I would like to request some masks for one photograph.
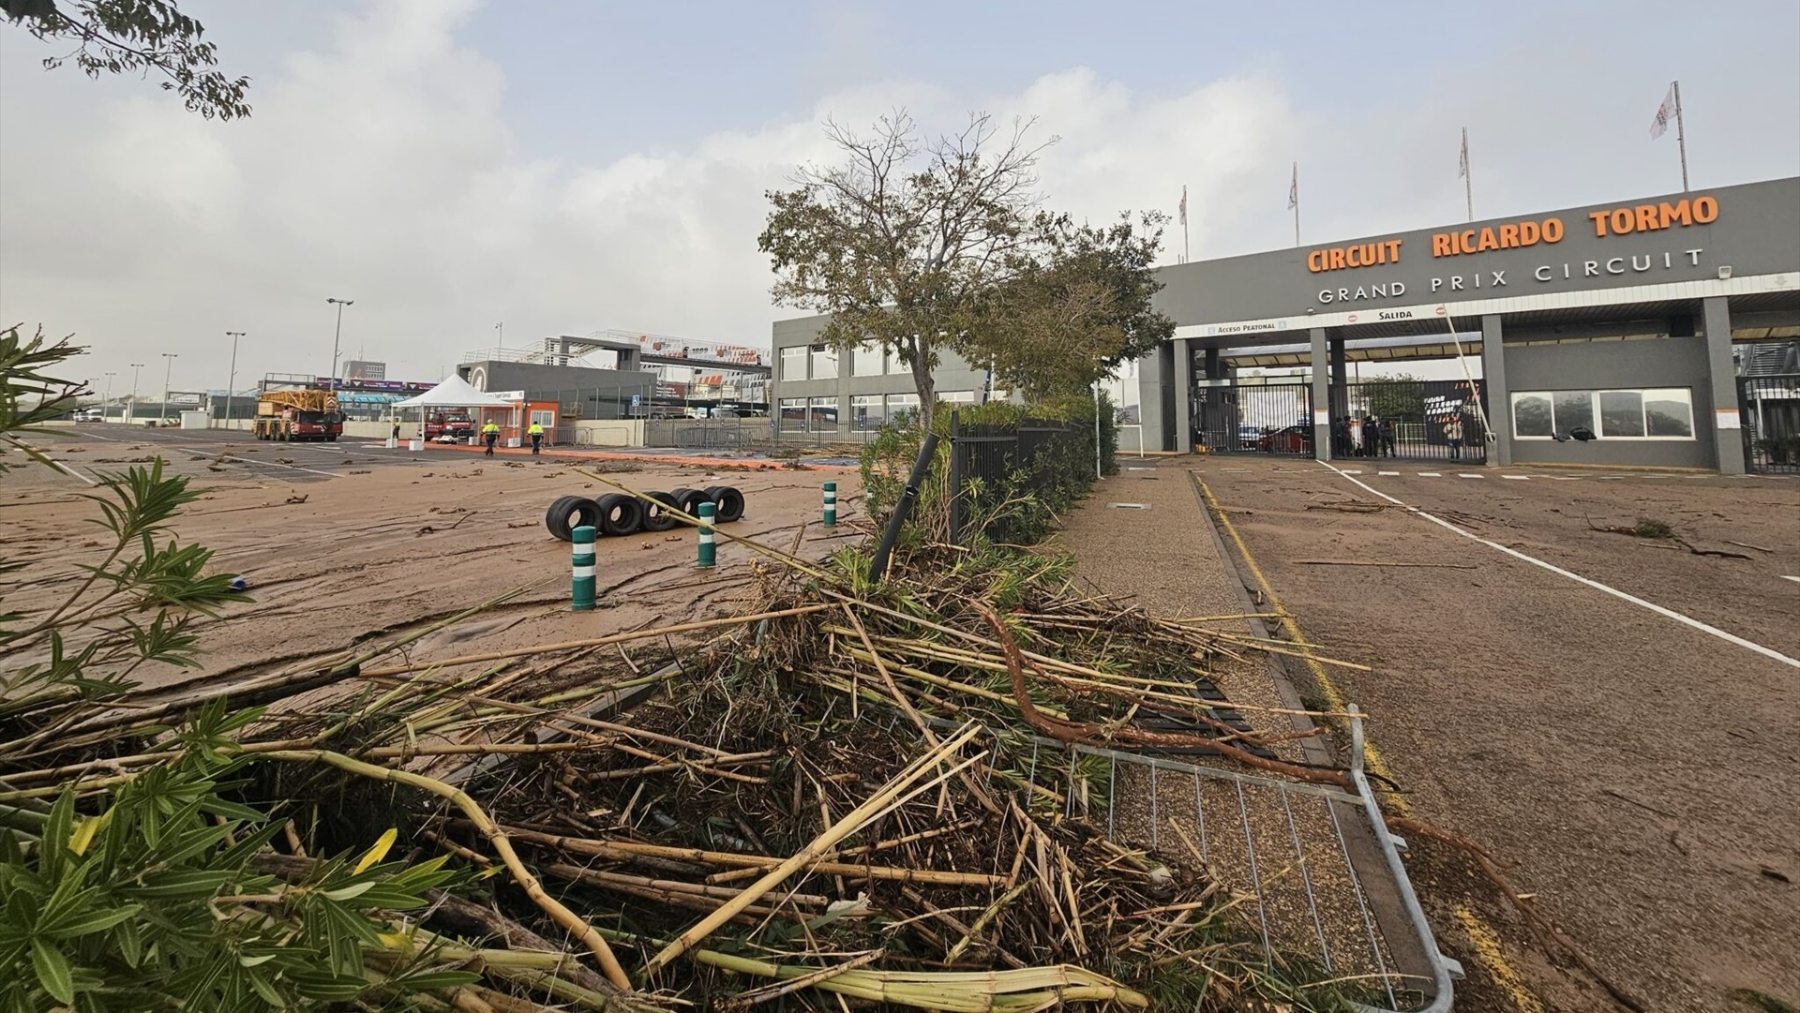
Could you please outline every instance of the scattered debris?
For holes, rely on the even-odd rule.
[[[309,494],[295,494],[287,497],[284,503],[289,505],[302,504],[307,501]]]

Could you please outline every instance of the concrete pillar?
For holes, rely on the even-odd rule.
[[[1175,443],[1175,452],[1184,454],[1193,452],[1192,398],[1193,394],[1193,359],[1190,339],[1176,339],[1174,343]]]
[[[1319,461],[1331,461],[1331,417],[1327,338],[1326,329],[1313,327],[1310,331],[1310,359],[1314,424],[1313,428],[1315,457]]]
[[[1341,418],[1349,415],[1347,388],[1347,377],[1345,351],[1345,339],[1341,337],[1329,338],[1330,374],[1330,382],[1332,386],[1332,396],[1330,408],[1333,418]]]
[[[1206,380],[1217,380],[1224,378],[1224,370],[1221,357],[1221,349],[1214,347],[1204,349],[1204,375]]]
[[[1702,323],[1706,347],[1713,417],[1705,419],[1695,418],[1696,436],[1710,431],[1716,452],[1717,467],[1721,474],[1732,475],[1743,474],[1746,470],[1741,417],[1739,409],[1735,371],[1733,362],[1730,318],[1727,297],[1706,297],[1702,301]]]
[[[1510,466],[1512,462],[1512,422],[1509,387],[1506,379],[1501,316],[1490,314],[1481,317],[1481,329],[1483,345],[1482,358],[1487,417],[1493,439],[1488,449],[1487,463],[1491,466]]]

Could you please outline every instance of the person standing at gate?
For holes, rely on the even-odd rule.
[[[491,419],[483,425],[481,430],[485,446],[484,456],[492,457],[500,434],[500,428],[496,422]]]
[[[1460,412],[1449,416],[1444,425],[1444,433],[1450,449],[1449,454],[1451,460],[1460,460],[1463,437],[1463,427]]]
[[[1397,444],[1396,423],[1390,418],[1383,418],[1378,423],[1378,431],[1380,438],[1380,447],[1385,457],[1392,458],[1396,456]]]
[[[530,425],[528,431],[531,441],[533,457],[540,455],[540,449],[544,434],[544,429],[541,423],[535,420]]]

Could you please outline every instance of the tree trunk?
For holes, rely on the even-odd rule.
[[[918,336],[911,340],[913,354],[910,365],[919,401],[919,421],[922,429],[927,431],[931,428],[935,411],[935,380],[929,367],[931,346],[926,337]]]

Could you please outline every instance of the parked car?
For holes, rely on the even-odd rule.
[[[78,423],[89,422],[102,422],[106,419],[102,408],[85,408],[76,410],[73,414],[73,420]]]
[[[1294,425],[1262,434],[1257,441],[1257,450],[1261,452],[1305,455],[1312,454],[1312,427],[1308,425]]]
[[[1263,434],[1263,429],[1253,425],[1240,425],[1239,430],[1239,449],[1246,450],[1258,449],[1259,441]]]

